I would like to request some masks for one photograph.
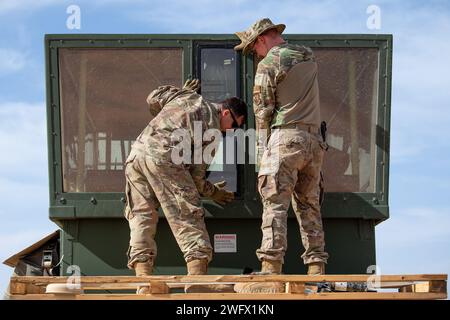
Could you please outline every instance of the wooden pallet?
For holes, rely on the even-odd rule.
[[[426,299],[447,299],[447,275],[422,275],[384,275],[379,277],[375,292],[315,292],[314,287],[319,283],[330,282],[350,282],[365,283],[372,278],[368,275],[329,275],[317,276],[295,275],[245,275],[161,276],[135,277],[125,276],[85,276],[78,278],[83,294],[53,294],[45,293],[48,284],[74,284],[74,277],[12,277],[10,281],[10,299],[23,299],[27,300],[42,299],[74,299],[78,300],[131,299],[159,300],[163,299],[186,300],[294,300],[298,299],[327,300],[347,300]],[[280,282],[284,284],[286,289],[284,293],[271,294],[263,293],[244,294],[240,293],[175,293],[172,291],[180,290],[187,284],[198,284],[211,283],[231,284],[242,282],[259,282],[261,281]],[[134,292],[138,286],[149,286],[151,294],[139,295]],[[386,288],[394,292],[385,292]],[[98,293],[100,291],[107,293]]]

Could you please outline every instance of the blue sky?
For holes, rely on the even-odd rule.
[[[232,33],[245,28],[259,18],[268,16],[276,23],[281,22],[287,24],[286,33],[389,33],[394,35],[390,186],[391,218],[377,227],[377,262],[383,274],[402,273],[450,273],[450,142],[448,138],[448,127],[450,123],[450,59],[450,1],[259,1],[233,0],[224,2],[212,1],[179,1],[101,0],[97,1],[29,0],[0,0],[0,148],[3,152],[0,158],[0,191],[2,202],[0,209],[0,261],[57,228],[48,220],[48,190],[45,106],[44,55],[43,38],[45,33]],[[66,29],[66,9],[71,3],[81,7],[81,30],[74,31]],[[381,30],[369,30],[366,25],[368,5],[377,4],[381,10]],[[4,290],[12,269],[2,265],[0,269],[0,290]]]

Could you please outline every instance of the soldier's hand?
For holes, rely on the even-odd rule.
[[[197,79],[188,79],[185,83],[183,87],[183,89],[187,90],[191,90],[195,92],[198,92],[200,88],[200,81]]]
[[[227,184],[228,183],[224,180],[219,182],[218,182],[214,184],[217,188],[221,189],[225,187]]]
[[[211,199],[217,203],[223,206],[230,202],[234,200],[234,193],[230,191],[225,190],[224,187],[226,185],[226,181],[222,181],[215,184],[216,188],[216,191],[211,195]]]

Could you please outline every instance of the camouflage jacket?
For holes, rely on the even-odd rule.
[[[203,162],[202,159],[194,159],[194,155],[202,155],[205,148],[213,142],[211,141],[203,141],[203,136],[206,130],[211,129],[215,129],[220,130],[220,105],[207,101],[200,95],[190,90],[180,89],[170,86],[164,86],[152,91],[147,99],[151,114],[155,116],[137,138],[132,148],[136,152],[142,152],[151,157],[154,162],[158,164],[168,164],[173,163],[172,158],[172,152],[180,143],[177,134],[181,128],[190,139],[192,155],[190,164],[183,164],[189,170],[200,194],[207,197],[211,196],[214,192],[216,188],[213,184],[206,180],[205,174],[209,164]],[[197,153],[193,152],[195,148],[199,149]],[[194,133],[196,136],[194,140]]]
[[[312,50],[306,47],[285,43],[272,47],[264,58],[259,62],[255,76],[253,96],[253,107],[255,115],[256,127],[258,133],[258,147],[266,143],[265,139],[270,128],[276,126],[283,125],[282,117],[274,117],[274,113],[282,114],[284,110],[280,110],[277,104],[277,87],[286,77],[290,69],[298,63],[308,61],[314,61],[314,56]]]

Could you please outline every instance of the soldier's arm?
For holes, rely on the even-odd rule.
[[[180,91],[180,89],[176,87],[167,85],[168,86],[161,86],[151,92],[148,96],[146,101],[149,107],[150,114],[155,118],[167,102],[171,100],[171,99],[176,93]]]
[[[200,89],[200,81],[197,79],[191,79],[186,81],[184,85],[181,89],[177,87],[169,85],[159,87],[151,92],[148,96],[146,101],[149,107],[150,114],[154,117],[161,111],[163,107],[177,95],[180,91],[185,90],[190,90],[196,92]]]
[[[255,76],[255,82],[253,94],[253,106],[255,117],[255,121],[257,138],[257,164],[259,164],[264,148],[267,142],[267,138],[270,133],[270,126],[275,108],[276,90],[276,77],[277,71],[274,64],[266,64],[263,59],[258,66],[257,72]]]
[[[217,188],[216,186],[206,179],[206,171],[209,165],[205,164],[199,164],[197,165],[191,165],[189,170],[195,184],[199,193],[203,196],[206,197],[211,197],[216,190]]]

